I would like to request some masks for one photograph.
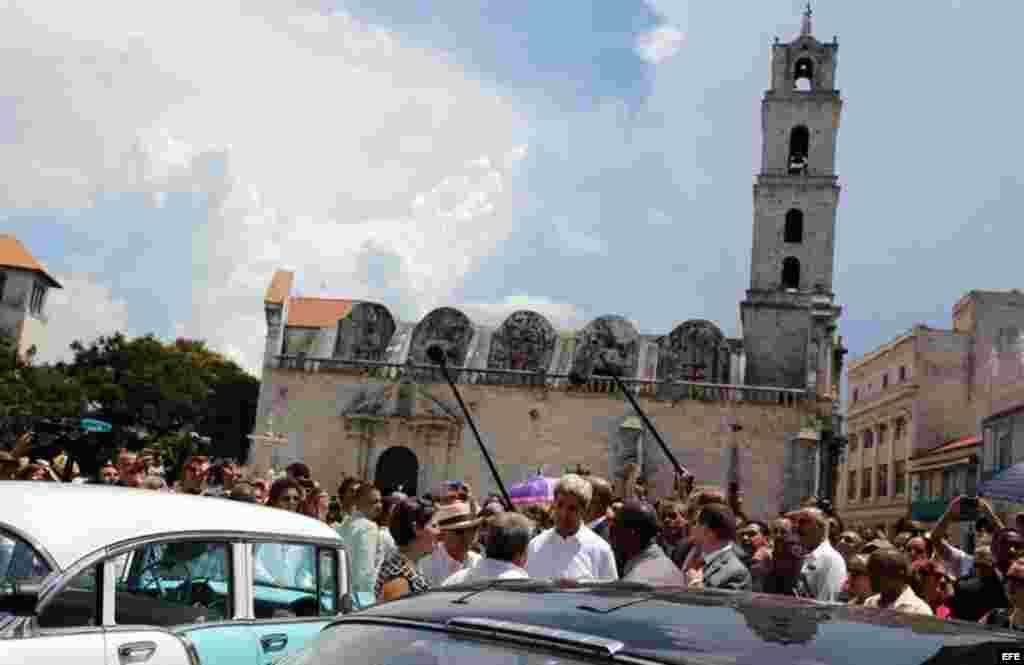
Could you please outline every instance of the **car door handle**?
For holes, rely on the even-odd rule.
[[[266,635],[261,638],[261,645],[265,653],[266,652],[276,652],[284,649],[288,641],[288,636],[282,633],[280,634],[274,634]]]
[[[157,646],[155,642],[146,641],[126,644],[122,645],[118,648],[119,662],[126,665],[132,663],[140,663],[148,661],[157,650]]]

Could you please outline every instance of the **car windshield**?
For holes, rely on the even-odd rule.
[[[516,645],[501,645],[481,642],[431,630],[422,630],[403,627],[356,624],[342,624],[325,629],[312,646],[288,661],[288,665],[325,665],[343,662],[347,665],[461,665],[466,662],[481,665],[582,665],[588,661],[534,650]]]

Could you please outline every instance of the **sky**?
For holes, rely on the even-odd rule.
[[[258,373],[265,333],[262,297],[275,268],[295,269],[304,295],[373,299],[409,321],[440,305],[458,305],[475,318],[495,318],[521,307],[537,309],[562,327],[579,326],[602,314],[618,314],[634,320],[643,333],[663,334],[689,318],[711,318],[730,336],[739,334],[738,304],[749,284],[753,180],[760,163],[760,101],[769,85],[770,44],[798,36],[803,3],[793,0],[723,3],[678,0],[409,2],[405,0],[180,0],[175,2],[7,0],[0,8],[0,231],[15,234],[66,286],[50,302],[50,333],[41,360],[67,357],[70,342],[112,332],[198,337]],[[835,293],[844,310],[839,329],[854,358],[920,323],[949,328],[952,306],[969,288],[1004,290],[1020,286],[1018,251],[1023,242],[1020,109],[1023,95],[1014,73],[1024,4],[940,0],[839,2],[815,2],[814,33],[823,40],[839,39],[837,82],[845,103],[836,159],[842,191],[837,223]]]

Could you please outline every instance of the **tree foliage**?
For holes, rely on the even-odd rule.
[[[130,448],[147,447],[167,448],[164,458],[174,464],[179,454],[203,445],[187,435],[193,431],[212,440],[212,450],[193,451],[241,458],[245,454],[256,411],[260,382],[222,355],[207,348],[203,341],[180,339],[165,344],[152,335],[131,338],[119,333],[98,338],[88,343],[77,341],[70,347],[74,354],[72,362],[39,367],[15,354],[12,340],[0,337],[0,415],[7,422],[23,422],[25,417],[92,417],[112,423],[117,431],[141,434],[121,441]]]

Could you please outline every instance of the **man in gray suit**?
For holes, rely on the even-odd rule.
[[[723,504],[714,503],[704,506],[699,512],[695,523],[691,529],[695,543],[700,545],[703,556],[703,565],[700,571],[688,570],[686,574],[691,587],[696,586],[707,588],[738,590],[751,590],[752,582],[750,572],[742,563],[733,550],[733,544],[736,534],[736,519],[731,509]]]
[[[658,519],[653,507],[636,499],[627,499],[621,509],[617,511],[610,526],[610,539],[616,556],[623,561],[622,581],[643,583],[661,587],[686,587],[686,580],[682,572],[668,557],[656,541],[658,530]]]

